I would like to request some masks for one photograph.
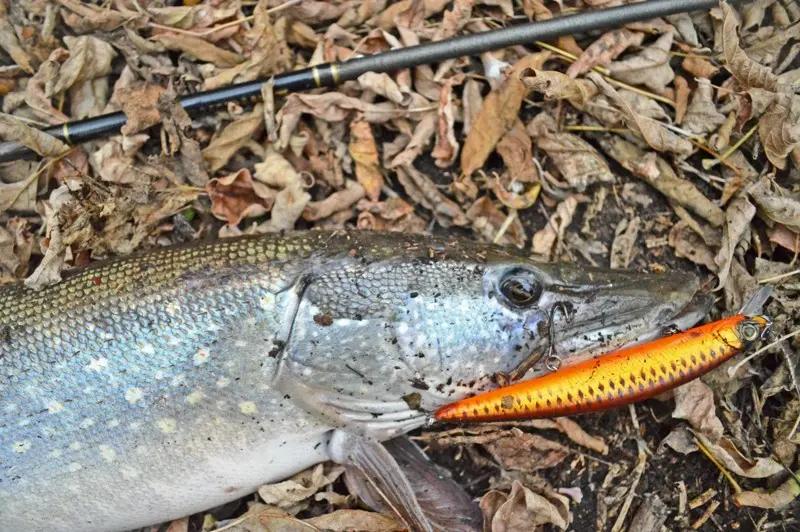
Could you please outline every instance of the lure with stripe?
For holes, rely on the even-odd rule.
[[[644,400],[685,383],[715,368],[764,336],[771,322],[766,316],[748,316],[740,314],[640,345],[630,347],[605,356],[568,367],[541,377],[500,388],[444,406],[435,413],[434,420],[442,422],[468,421],[473,422],[556,417],[608,409]]]

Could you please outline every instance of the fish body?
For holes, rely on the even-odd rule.
[[[769,327],[770,321],[763,316],[737,315],[668,336],[642,345],[633,346],[596,359],[571,366],[557,372],[458,401],[440,408],[434,416],[437,421],[467,421],[474,422],[555,417],[602,410],[648,399],[691,380],[715,368],[760,338]]]
[[[360,232],[298,232],[161,249],[71,272],[60,283],[35,292],[18,285],[0,287],[0,522],[10,531],[126,530],[180,517],[225,503],[326,459],[347,460],[339,435],[346,434],[383,441],[425,424],[427,413],[449,402],[492,388],[492,373],[511,371],[543,344],[542,327],[555,301],[569,301],[577,315],[568,323],[557,323],[559,351],[568,355],[652,334],[653,321],[699,319],[687,309],[698,284],[694,276],[679,273],[657,276],[540,264],[502,248],[434,237]]]

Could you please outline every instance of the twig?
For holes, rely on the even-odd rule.
[[[721,503],[718,501],[714,501],[708,506],[706,510],[701,517],[696,520],[691,526],[695,530],[699,529],[708,520],[718,507]]]
[[[738,370],[745,364],[761,353],[787,339],[800,335],[800,328],[783,336],[759,349],[752,354],[741,361],[733,367],[728,369],[728,373],[729,377],[733,377]]]
[[[771,283],[800,273],[800,268],[789,272],[772,277],[768,278],[758,281],[759,284]]]
[[[159,24],[157,23],[149,22],[148,26],[186,35],[197,37],[203,37],[224,29],[251,21],[255,19],[255,14],[210,28],[202,32],[196,32]],[[284,3],[269,9],[265,12],[272,13],[281,10],[301,2],[303,0],[289,0]]]
[[[510,207],[508,215],[499,229],[493,240],[493,244],[499,244],[500,240],[504,235],[517,216],[517,210]]]
[[[734,153],[754,134],[757,129],[757,124],[756,124],[722,155],[715,155],[715,159],[711,160],[705,160],[702,162],[704,169],[708,170],[712,168],[717,164],[721,162],[724,164],[726,159]],[[713,155],[713,152],[708,152]]]
[[[630,132],[630,130],[625,128],[609,128],[601,126],[594,126],[575,125],[571,126],[565,126],[564,129],[566,131],[577,131],[596,132],[600,132],[623,133]]]
[[[733,477],[727,470],[712,454],[698,438],[694,438],[694,443],[706,456],[721,472],[726,478],[733,488],[735,493],[739,493],[743,490],[741,488]]]
[[[635,493],[644,471],[647,461],[646,445],[642,439],[640,433],[639,425],[634,405],[630,403],[629,407],[637,440],[638,458],[636,466],[634,470],[634,478],[625,499],[619,514],[610,532],[619,532],[623,528],[625,519],[632,503]]]

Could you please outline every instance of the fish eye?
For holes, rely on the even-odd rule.
[[[760,331],[758,326],[751,322],[745,322],[741,328],[741,333],[744,340],[748,342],[752,342],[758,339],[760,335]]]
[[[501,281],[499,286],[499,290],[505,300],[510,306],[518,308],[532,306],[537,303],[542,292],[542,287],[540,282],[532,272],[521,269],[515,269],[508,273]]]

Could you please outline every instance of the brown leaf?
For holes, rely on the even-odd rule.
[[[39,179],[38,164],[27,161],[20,160],[0,166],[0,212],[8,210],[33,213],[37,196]]]
[[[726,67],[745,89],[758,88],[775,91],[778,85],[778,79],[769,68],[761,65],[750,59],[741,47],[737,31],[739,24],[737,15],[733,9],[726,1],[722,3],[723,16],[722,43],[726,63]]]
[[[610,265],[610,269],[627,269],[634,255],[634,247],[641,222],[638,216],[629,221],[625,219],[620,220],[615,230],[615,236],[611,246]]]
[[[67,25],[81,32],[88,32],[96,30],[111,31],[121,26],[127,22],[131,21],[129,16],[117,10],[89,3],[85,3],[78,0],[56,0],[57,3],[67,9],[62,11],[62,16]]]
[[[641,178],[671,200],[678,204],[683,206],[707,220],[715,226],[722,226],[725,221],[725,213],[690,182],[679,178],[667,162],[654,154],[651,160],[654,164],[652,168],[655,172],[649,171],[650,166],[641,164],[648,161],[647,154],[636,146],[616,136],[604,136],[596,137],[606,153],[616,160],[635,175]]]
[[[726,224],[723,229],[723,242],[714,260],[719,267],[718,275],[719,279],[719,286],[725,285],[727,281],[736,248],[741,240],[749,233],[750,223],[755,215],[756,209],[748,200],[746,196],[738,196],[726,207]]]
[[[562,515],[565,509],[562,503],[560,508],[541,495],[535,493],[518,481],[514,479],[511,491],[504,503],[498,507],[493,515],[485,515],[484,522],[490,522],[489,532],[513,532],[527,530],[533,530],[542,525],[549,524],[565,530],[569,525],[571,518],[566,508],[567,515]],[[492,504],[482,505],[482,509],[493,509],[499,501],[495,500]],[[493,500],[497,498],[496,494],[491,496]]]
[[[218,67],[225,68],[232,67],[242,62],[245,59],[239,54],[218,47],[201,38],[183,34],[167,33],[163,33],[158,35],[153,36],[152,39],[164,46],[167,50],[182,52],[198,60],[205,62],[212,63]]]
[[[489,196],[484,196],[476,200],[466,213],[466,217],[471,223],[473,229],[482,237],[484,241],[491,242],[495,241],[497,234],[506,221],[508,215],[499,210],[491,200]],[[515,217],[512,223],[508,226],[503,235],[496,243],[503,245],[515,245],[519,248],[524,247],[526,239],[525,230],[519,218]]]
[[[435,164],[441,168],[447,168],[453,164],[458,155],[459,145],[455,137],[454,126],[455,121],[452,97],[452,83],[448,81],[442,85],[440,93],[438,112],[438,120],[436,134],[436,141],[431,155],[435,160]]]
[[[502,86],[490,92],[483,101],[477,118],[464,143],[461,155],[461,167],[463,175],[468,176],[478,169],[482,167],[500,139],[516,122],[523,99],[528,91],[518,76],[527,68],[540,69],[549,55],[545,53],[540,53],[527,56],[516,63]]]
[[[795,232],[800,232],[800,199],[793,197],[785,192],[782,194],[771,194],[763,192],[754,192],[750,196],[758,208],[761,215],[770,221],[782,224]]]
[[[607,444],[601,438],[593,436],[584,431],[576,422],[569,418],[565,417],[554,418],[557,428],[563,432],[574,442],[582,446],[600,453],[604,455],[608,454],[609,448]]]
[[[29,264],[33,249],[34,241],[33,235],[30,231],[30,224],[26,219],[13,217],[9,219],[5,228],[0,227],[0,270],[2,270],[2,282],[16,281],[27,275]]]
[[[345,181],[345,188],[332,194],[321,201],[313,201],[308,204],[303,214],[303,218],[308,221],[313,221],[325,219],[338,212],[344,211],[355,204],[365,196],[365,191],[364,187],[355,181],[349,179]]]
[[[53,94],[52,88],[62,64],[71,56],[68,51],[62,48],[58,48],[51,53],[47,60],[42,63],[37,71],[29,81],[25,89],[25,102],[36,111],[37,115],[54,125],[69,121],[67,116],[52,105],[51,98]]]
[[[380,163],[376,143],[369,123],[361,120],[355,120],[350,123],[350,133],[349,152],[355,164],[355,172],[357,180],[365,189],[367,197],[373,201],[378,201],[384,181],[383,175],[380,170]]]
[[[610,31],[603,35],[589,46],[567,70],[567,75],[574,78],[584,73],[597,66],[606,66],[628,48],[632,46],[640,46],[644,38],[644,33],[631,31],[623,28]]]
[[[543,256],[549,259],[555,251],[554,246],[557,242],[563,240],[565,230],[570,225],[576,211],[579,201],[578,196],[570,196],[560,203],[556,209],[556,213],[552,216],[545,227],[540,230],[533,236],[532,245],[532,253],[538,255]]]
[[[542,93],[547,100],[559,100],[566,99],[578,109],[582,109],[585,103],[593,97],[598,91],[597,87],[589,81],[582,79],[576,79],[557,71],[542,71],[535,69],[526,69],[521,74],[521,79],[527,88]]]
[[[462,96],[463,108],[462,112],[463,118],[463,126],[462,131],[463,135],[467,135],[471,130],[474,123],[477,118],[479,111],[483,101],[479,82],[471,78],[465,82]]]
[[[682,64],[683,69],[698,78],[712,79],[719,71],[719,67],[713,64],[707,58],[692,55],[683,59]]]
[[[8,17],[7,9],[4,2],[0,2],[0,48],[6,51],[13,61],[17,65],[25,72],[32,75],[35,72],[34,59],[20,44],[13,27],[10,23]]]
[[[99,77],[105,76],[111,72],[111,63],[116,54],[112,46],[106,42],[92,36],[83,36],[75,37],[65,36],[64,41],[70,51],[70,56],[59,69],[58,76],[49,95],[59,94],[77,83],[92,80]]]
[[[795,472],[793,477],[792,475],[777,488],[770,492],[756,491],[742,491],[734,494],[734,501],[739,506],[746,506],[767,509],[782,509],[789,505],[800,496],[800,484],[795,477],[800,476],[800,472]]]
[[[633,85],[643,85],[658,93],[663,92],[668,84],[674,79],[675,75],[669,63],[673,39],[673,32],[669,31],[664,34],[654,43],[635,55],[622,60],[610,63],[607,67],[614,79]]]
[[[398,179],[412,201],[433,212],[438,222],[444,227],[448,227],[452,225],[463,226],[468,224],[467,218],[459,205],[442,194],[432,180],[412,166],[396,167]]]
[[[785,226],[781,224],[775,224],[774,226],[768,229],[767,234],[770,241],[781,246],[794,253],[800,252],[800,233],[793,232]]]
[[[162,25],[188,30],[210,27],[216,23],[236,16],[238,10],[234,7],[226,8],[212,8],[206,5],[188,5],[188,2],[181,6],[156,7],[152,6],[148,6],[147,13],[152,16],[155,21]],[[217,36],[215,31],[212,35]]]
[[[652,148],[662,152],[672,152],[684,157],[694,153],[694,147],[691,142],[668,129],[660,122],[635,112],[626,100],[609,84],[598,73],[592,72],[587,75],[601,90],[621,111],[629,128],[638,133]]]
[[[698,135],[704,135],[716,131],[726,120],[726,116],[718,111],[713,100],[713,88],[710,82],[706,79],[699,79],[697,87],[692,96],[691,103],[688,108],[686,114],[682,123],[684,128]]]
[[[209,180],[199,142],[187,134],[191,131],[191,120],[185,109],[181,105],[172,85],[167,91],[160,95],[156,106],[161,118],[162,128],[162,150],[165,155],[173,156],[178,153],[178,157],[170,157],[166,162],[177,176],[180,183],[189,183],[198,187],[204,187]]]
[[[407,101],[407,96],[403,93],[395,80],[388,73],[382,73],[368,72],[359,76],[357,80],[362,89],[369,90],[377,94],[398,105],[404,105]]]
[[[322,530],[336,532],[347,532],[358,530],[380,532],[400,532],[407,529],[391,517],[383,514],[353,509],[342,509],[334,512],[307,519],[304,521]]]
[[[118,88],[112,99],[120,105],[126,116],[126,123],[121,129],[121,133],[126,136],[132,135],[160,123],[161,116],[156,106],[159,98],[166,90],[159,85],[136,81],[127,86]]]
[[[212,174],[223,167],[238,150],[252,139],[253,135],[260,131],[264,123],[262,104],[257,104],[251,113],[227,125],[210,143],[202,152],[204,157],[210,168]]]
[[[668,243],[675,251],[676,256],[680,258],[685,258],[697,264],[703,265],[711,271],[715,272],[717,267],[714,261],[714,253],[697,232],[690,227],[686,221],[681,221],[673,226],[668,238]]]
[[[344,471],[343,467],[320,463],[313,467],[300,472],[285,481],[261,486],[258,490],[258,494],[265,503],[285,509],[290,509],[300,502],[309,498],[326,486],[334,482]]]
[[[699,432],[695,432],[695,435],[698,439],[725,468],[737,475],[749,478],[767,478],[772,476],[779,472],[783,471],[783,467],[777,462],[771,458],[767,457],[762,457],[751,459],[743,455],[729,438],[723,437],[715,441]]]
[[[149,181],[148,177],[157,177],[154,175],[150,176],[147,172],[135,165],[135,157],[139,150],[149,138],[146,134],[140,134],[124,137],[115,137],[105,142],[91,155],[94,166],[103,181],[126,184]]]
[[[38,129],[31,127],[22,121],[10,115],[0,113],[0,139],[6,141],[19,143],[29,148],[44,157],[55,157],[66,153],[71,149],[68,145],[56,138]]]
[[[230,225],[238,225],[244,218],[260,216],[268,212],[273,202],[273,198],[260,197],[254,189],[252,178],[248,169],[243,169],[235,173],[219,178],[211,179],[206,187],[207,192],[212,203],[211,212],[218,218],[225,221]],[[263,196],[265,188],[261,189]]]
[[[513,180],[524,183],[535,183],[539,181],[538,171],[532,161],[532,143],[521,121],[517,120],[514,125],[501,139],[498,143],[496,148]]]
[[[438,121],[438,115],[434,113],[427,113],[416,126],[412,135],[405,148],[392,159],[389,165],[390,169],[400,166],[408,166],[413,163],[434,135]]]
[[[695,428],[715,440],[723,435],[724,427],[715,412],[714,395],[712,390],[702,380],[696,379],[674,389],[675,401],[675,408],[672,414],[672,418],[685,419]]]
[[[426,230],[427,222],[414,213],[414,207],[399,197],[391,197],[381,202],[368,202],[365,206],[363,200],[359,203],[358,208],[363,211],[359,214],[357,225],[359,229],[365,229],[381,231],[397,231],[415,234],[422,233]]]
[[[767,111],[758,121],[758,131],[765,153],[772,164],[780,169],[784,169],[786,165],[786,158],[793,149],[800,144],[800,96],[789,94],[779,94]]]
[[[502,437],[493,440],[483,444],[487,450],[504,469],[509,470],[525,471],[529,472],[552,467],[562,462],[569,454],[568,449],[558,443],[537,435],[524,432],[517,428],[511,428],[503,433]]]
[[[256,6],[253,13],[255,19],[252,27],[243,37],[246,59],[240,63],[235,65],[204,81],[204,89],[209,90],[235,83],[242,83],[281,72],[291,70],[291,52],[287,46],[285,36],[271,23],[266,0],[261,0]]]
[[[289,513],[278,507],[259,503],[255,503],[250,505],[246,513],[239,518],[230,525],[223,528],[227,532],[319,532],[319,529],[294,517]]]
[[[269,146],[262,162],[255,164],[255,172],[253,177],[260,182],[274,188],[282,189],[302,182],[302,178],[293,165],[282,155]]]
[[[569,184],[579,192],[584,191],[587,187],[596,183],[614,182],[615,178],[604,158],[595,148],[578,136],[567,132],[557,132],[555,120],[548,114],[543,112],[538,114],[526,127],[526,131],[534,140],[538,148],[545,151],[552,159],[560,173]]]
[[[676,103],[675,108],[675,123],[680,125],[683,121],[688,107],[688,102],[690,93],[690,89],[688,83],[684,77],[680,76],[676,76],[674,83],[676,94],[675,99]]]

